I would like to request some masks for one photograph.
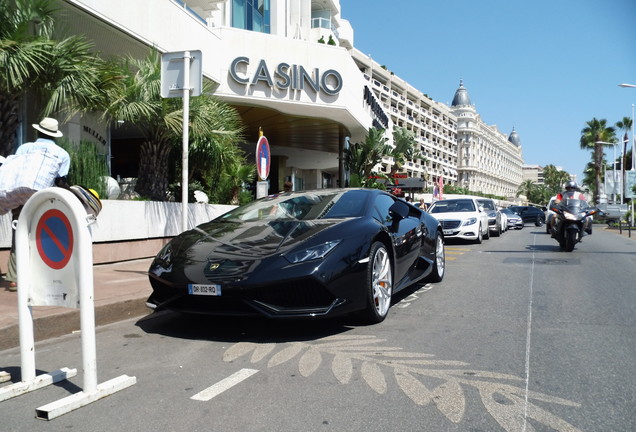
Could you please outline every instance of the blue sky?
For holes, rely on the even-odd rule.
[[[636,84],[636,0],[454,0],[341,0],[341,17],[350,21],[354,31],[354,46],[433,99],[449,105],[461,79],[483,121],[508,135],[514,127],[520,136],[525,164],[557,165],[581,179],[585,165],[590,159],[590,152],[581,150],[579,144],[581,131],[592,118],[606,119],[609,125],[632,115],[632,104],[636,103],[636,88],[620,88],[619,83]],[[609,161],[614,154],[611,148],[606,151]]]

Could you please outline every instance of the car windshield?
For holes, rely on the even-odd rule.
[[[431,209],[430,208],[429,213],[436,213],[459,212],[475,212],[475,206],[472,200],[468,199],[457,199],[455,200],[444,200],[435,202]]]
[[[479,200],[479,205],[483,206],[484,209],[489,210],[495,210],[494,202],[490,200]]]
[[[519,216],[516,213],[511,210],[507,208],[503,209],[502,208],[501,212],[505,213],[510,216]]]
[[[307,220],[337,218],[359,217],[363,214],[369,194],[358,190],[338,191],[307,193],[288,193],[266,197],[237,208],[219,217],[219,221],[250,221],[284,219]]]

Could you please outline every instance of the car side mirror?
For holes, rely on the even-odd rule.
[[[478,206],[478,208],[479,212],[483,212],[485,211],[483,206],[482,205]]]
[[[396,201],[389,209],[389,214],[395,223],[408,217],[409,213],[409,206],[405,203],[400,201]]]

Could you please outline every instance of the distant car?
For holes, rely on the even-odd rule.
[[[502,232],[504,232],[508,230],[508,218],[507,214],[502,211],[504,209],[500,207],[498,207],[498,211],[501,216],[501,220]]]
[[[484,239],[489,239],[488,217],[482,206],[481,207],[475,198],[458,198],[454,199],[446,199],[434,202],[429,208],[427,212],[439,221],[443,229],[444,237],[450,239],[455,238],[469,240],[479,243]]]
[[[533,223],[537,226],[542,226],[545,222],[546,217],[544,212],[540,208],[532,206],[511,206],[510,209],[516,213],[520,215],[524,223]]]
[[[522,219],[521,216],[516,213],[509,208],[505,208],[501,210],[502,214],[506,214],[507,222],[508,229],[521,229],[525,226]]]
[[[556,199],[556,195],[550,199],[546,210],[545,215],[546,233],[550,234],[551,227],[553,222],[553,219],[556,213],[551,210],[550,209]]]
[[[164,246],[154,259],[148,271],[152,292],[146,304],[156,310],[166,309],[179,312],[218,315],[262,315],[272,318],[311,318],[357,313],[370,323],[382,322],[388,313],[392,296],[400,290],[422,280],[440,282],[445,274],[444,238],[440,224],[435,218],[404,201],[382,191],[369,189],[321,189],[313,191],[290,192],[269,196],[239,207],[179,235]]]
[[[480,198],[476,201],[481,205],[488,216],[488,224],[490,235],[496,236],[496,237],[500,236],[503,230],[502,226],[502,222],[501,213],[497,209],[497,207],[493,199],[485,198]]]

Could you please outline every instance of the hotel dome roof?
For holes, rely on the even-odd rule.
[[[454,106],[471,105],[470,96],[469,98],[468,91],[464,88],[463,84],[463,80],[460,80],[460,85],[458,89],[456,91],[454,98],[452,102],[452,106]]]
[[[509,136],[508,141],[519,147],[521,146],[521,143],[520,138],[518,134],[513,127],[513,129]]]

